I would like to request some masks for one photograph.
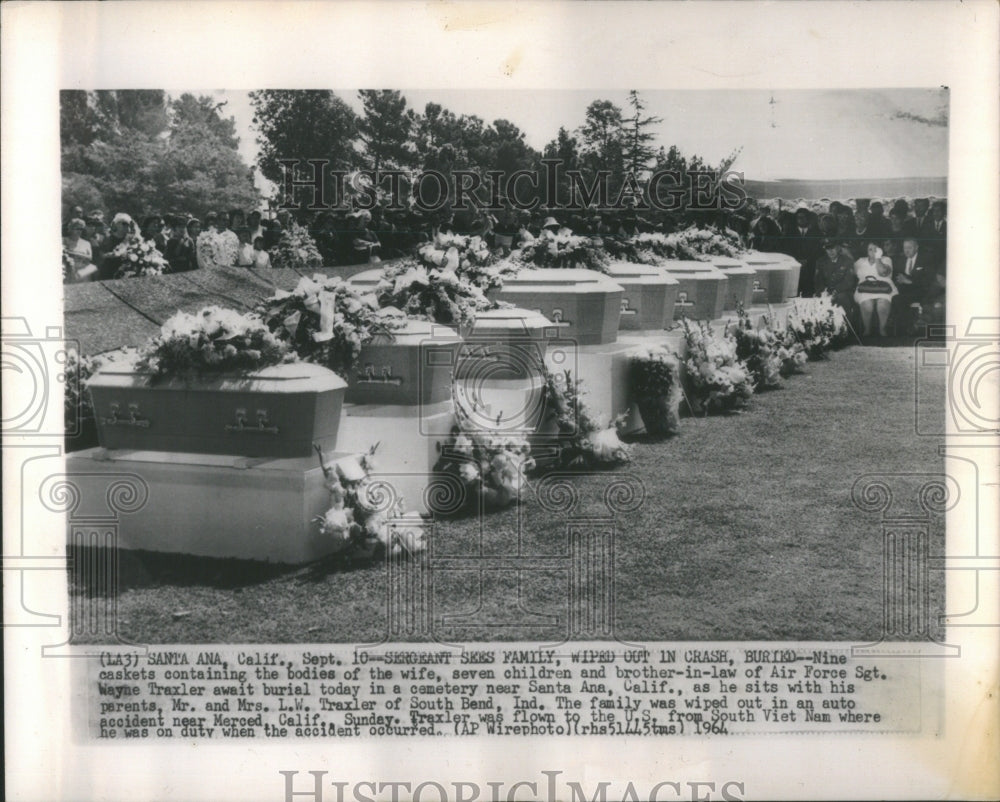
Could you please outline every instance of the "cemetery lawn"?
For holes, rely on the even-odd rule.
[[[882,619],[882,538],[878,516],[858,510],[851,502],[851,485],[863,474],[940,473],[939,439],[914,434],[914,350],[900,343],[894,347],[850,347],[788,379],[783,388],[756,396],[745,413],[726,417],[684,418],[679,436],[660,442],[635,441],[633,463],[611,472],[573,477],[581,498],[577,515],[604,516],[603,492],[609,483],[626,472],[642,479],[646,501],[637,511],[619,517],[614,554],[615,637],[625,640],[801,640],[870,642],[879,639]],[[387,587],[385,565],[290,568],[227,560],[209,560],[130,553],[121,557],[120,634],[134,643],[250,643],[379,642],[385,637]],[[566,635],[568,571],[557,566],[522,572],[437,571],[433,578],[433,617],[436,637],[443,641],[512,640],[561,641]],[[519,531],[524,555],[557,555],[566,551],[566,515],[544,510],[530,490],[522,506],[485,516],[440,522],[434,530],[434,555],[506,554],[516,551]],[[943,575],[932,571],[931,621],[943,612]],[[945,399],[944,378],[919,376],[923,396]],[[943,524],[935,523],[930,552],[943,552]]]

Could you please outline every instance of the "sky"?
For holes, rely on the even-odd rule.
[[[712,165],[737,148],[743,149],[732,169],[743,171],[747,179],[867,179],[947,176],[948,157],[947,90],[937,89],[833,90],[640,90],[647,108],[644,114],[663,118],[654,130],[660,145],[677,145],[684,155],[699,155]],[[556,137],[560,125],[572,131],[583,123],[587,106],[595,99],[608,99],[627,111],[627,91],[445,90],[404,90],[409,105],[421,112],[428,101],[438,103],[457,114],[475,114],[489,123],[498,118],[508,119],[525,132],[528,144],[539,150]],[[195,94],[210,94],[227,102],[224,112],[235,117],[242,156],[252,165],[257,153],[248,92],[191,90]],[[333,90],[359,112],[357,92]]]

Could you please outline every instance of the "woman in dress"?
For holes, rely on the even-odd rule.
[[[877,316],[880,336],[884,337],[888,336],[887,325],[893,298],[898,294],[898,290],[892,280],[892,263],[884,257],[882,249],[876,241],[869,241],[867,245],[867,255],[857,260],[853,266],[858,282],[854,298],[860,309],[863,328],[863,336],[871,336],[873,312]]]
[[[92,244],[82,237],[86,224],[81,218],[72,218],[67,227],[67,236],[63,238],[63,249],[71,257],[73,264],[73,269],[70,275],[65,279],[69,282],[91,280],[97,271],[97,267],[93,264]]]

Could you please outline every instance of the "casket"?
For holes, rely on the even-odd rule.
[[[741,261],[755,270],[754,289],[754,304],[771,304],[782,303],[796,295],[799,269],[798,262],[788,259],[782,254],[773,253],[751,252],[744,256]]]
[[[491,310],[477,313],[475,321],[461,348],[455,374],[456,379],[463,379],[474,376],[498,379],[519,379],[540,374],[543,363],[546,345],[546,331],[552,328],[552,322],[539,312],[516,307]]]
[[[383,273],[383,269],[377,268],[362,271],[353,275],[346,279],[347,284],[359,292],[363,293],[374,292],[377,286],[381,281]]]
[[[723,306],[723,310],[735,310],[741,304],[745,309],[753,304],[753,290],[756,271],[739,260],[722,256],[717,256],[712,258],[711,264],[721,270],[727,277],[728,283]]]
[[[616,342],[624,289],[602,273],[585,269],[526,268],[504,281],[504,286],[494,294],[498,300],[509,302],[519,307],[536,311],[551,321],[551,327],[546,330],[546,338],[572,339],[579,345],[594,345]]]
[[[728,280],[726,274],[708,262],[681,260],[671,260],[664,265],[664,269],[679,283],[673,316],[675,320],[685,318],[710,321],[721,317],[727,292]]]
[[[356,363],[349,375],[346,402],[356,404],[402,405],[410,406],[434,404],[451,398],[452,374],[462,340],[454,330],[428,321],[408,319],[402,328],[386,334],[377,335],[362,347]]]
[[[615,262],[608,267],[608,275],[624,289],[619,326],[620,330],[661,330],[673,320],[673,311],[679,286],[678,281],[659,267],[623,262]]]
[[[789,255],[781,253],[775,253],[774,256],[791,267],[791,272],[788,278],[788,282],[787,289],[789,298],[797,297],[799,293],[799,284],[802,264],[793,257]]]
[[[99,442],[103,448],[282,458],[311,456],[314,442],[327,451],[335,448],[346,384],[339,376],[324,367],[302,362],[272,366],[245,376],[224,376],[195,380],[174,379],[151,382],[152,375],[138,372],[128,364],[111,364],[91,378],[88,384],[97,420]]]

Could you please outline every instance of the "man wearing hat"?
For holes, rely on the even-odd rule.
[[[817,295],[825,290],[831,294],[833,302],[841,306],[848,314],[849,318],[853,316],[854,302],[853,296],[857,280],[855,273],[853,260],[841,243],[829,237],[821,242],[822,252],[816,262],[814,289]]]

